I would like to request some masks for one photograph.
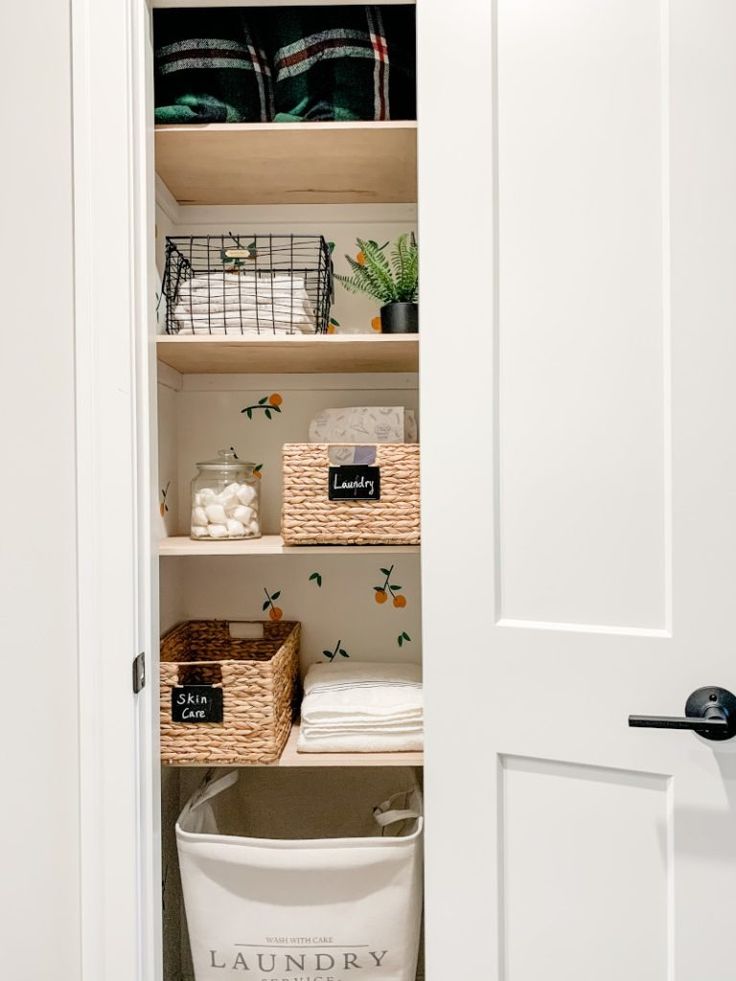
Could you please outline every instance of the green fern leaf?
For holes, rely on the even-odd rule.
[[[384,247],[378,246],[376,242],[357,239],[358,243],[365,256],[365,265],[361,267],[379,283],[381,284],[384,296],[389,298],[387,302],[396,299],[396,286],[389,261],[384,252]]]

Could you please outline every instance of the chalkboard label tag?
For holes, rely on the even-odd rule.
[[[380,467],[370,466],[346,465],[329,468],[329,479],[328,494],[329,500],[355,500],[380,501]]]
[[[191,724],[204,723],[223,723],[223,688],[201,685],[188,685],[172,688],[172,721]]]

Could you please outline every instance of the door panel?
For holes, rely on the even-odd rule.
[[[498,0],[496,37],[497,63],[498,297],[497,341],[499,380],[499,580],[501,617],[516,620],[666,629],[667,623],[667,486],[669,461],[665,456],[668,311],[667,105],[668,101],[666,23],[657,0]]]
[[[423,106],[420,122],[420,224],[423,290],[423,470],[428,833],[428,980],[462,975],[489,981],[691,981],[706,971],[716,981],[733,981],[731,941],[736,885],[736,741],[717,743],[685,731],[628,728],[629,712],[680,716],[689,692],[708,684],[736,690],[732,619],[736,592],[736,142],[736,6],[726,0],[497,0],[488,12],[472,0],[458,0],[449,25],[437,0],[419,6]],[[442,51],[445,72],[464,72],[468,100],[458,103],[431,71]],[[455,289],[446,289],[447,242],[463,258]],[[458,585],[457,619],[445,615],[449,574]],[[455,482],[457,524],[447,521],[448,480]]]
[[[507,977],[538,978],[539,950],[544,950],[547,978],[595,976],[596,981],[620,981],[624,977],[665,978],[668,959],[668,906],[670,862],[669,781],[665,776],[519,757],[501,758],[500,806],[502,811],[500,878],[505,899],[503,961]],[[571,926],[580,925],[575,944],[570,943]],[[619,951],[613,959],[602,952]]]

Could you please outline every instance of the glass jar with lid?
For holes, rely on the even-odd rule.
[[[199,540],[228,540],[260,537],[260,480],[254,464],[240,460],[232,449],[218,451],[218,458],[197,463],[197,474],[192,481],[191,538]]]

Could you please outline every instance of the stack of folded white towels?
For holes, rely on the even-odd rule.
[[[304,276],[281,273],[264,274],[233,272],[227,271],[194,276],[180,284],[173,316],[177,331],[198,334],[223,333],[313,333],[316,329],[315,312],[307,292]]]
[[[301,713],[302,720],[298,748],[298,752],[394,752],[421,751],[423,747],[423,695],[420,669],[418,665],[399,663],[342,662],[310,666],[306,676]]]

